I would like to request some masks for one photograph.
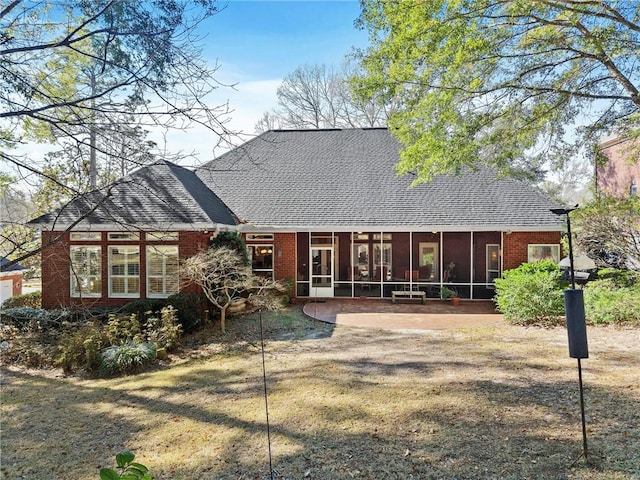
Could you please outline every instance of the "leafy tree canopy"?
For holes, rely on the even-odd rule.
[[[200,0],[196,2],[156,0],[137,2],[122,0],[68,0],[64,2],[39,2],[27,0],[15,0],[0,3],[0,102],[0,143],[4,148],[0,158],[32,174],[41,173],[34,159],[11,153],[9,149],[27,141],[53,142],[59,138],[72,139],[80,146],[89,146],[88,133],[103,137],[103,141],[92,141],[91,149],[99,148],[105,154],[112,153],[100,145],[108,142],[114,125],[122,125],[124,117],[135,112],[136,118],[127,120],[125,125],[183,128],[197,123],[220,135],[228,134],[225,125],[225,107],[210,107],[205,102],[205,96],[219,85],[212,76],[214,72],[203,60],[194,31],[198,24],[218,11],[217,0]]]
[[[358,94],[365,98],[377,95],[395,99],[403,107],[389,118],[389,126],[405,146],[399,166],[400,173],[414,172],[420,181],[427,181],[437,174],[453,172],[480,162],[498,167],[501,171],[539,173],[544,162],[575,154],[577,148],[598,140],[603,131],[615,129],[638,134],[640,91],[640,5],[626,0],[454,0],[402,1],[364,0],[359,24],[370,31],[371,47],[361,55],[366,74],[352,80]]]
[[[609,267],[640,270],[640,198],[633,196],[622,198],[607,196],[601,196],[582,206],[573,213],[575,220],[574,230],[576,238],[576,248],[583,251],[593,258],[600,267]]]

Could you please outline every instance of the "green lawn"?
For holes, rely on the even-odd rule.
[[[297,305],[285,313],[265,315],[264,321],[269,411],[274,478],[309,479],[640,479],[640,329],[589,328],[590,358],[583,361],[590,456],[589,465],[579,456],[582,440],[579,407],[576,360],[569,358],[564,328],[544,329],[502,325],[415,333],[336,327],[305,319]],[[151,372],[115,379],[64,378],[59,372],[39,372],[6,367],[2,369],[2,479],[97,479],[100,466],[113,466],[115,453],[127,448],[136,452],[136,460],[148,466],[157,479],[189,480],[270,478],[258,317],[230,319],[226,337],[213,328],[188,341],[185,349],[169,363]]]

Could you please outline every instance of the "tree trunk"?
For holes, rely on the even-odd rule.
[[[220,309],[221,323],[221,327],[222,333],[226,333],[225,325],[226,319],[226,311],[228,307],[228,303],[227,305],[221,308]]]

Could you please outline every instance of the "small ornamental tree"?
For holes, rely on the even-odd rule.
[[[221,330],[225,333],[226,311],[233,301],[242,298],[251,298],[252,302],[263,308],[270,309],[274,308],[278,302],[273,302],[271,293],[285,291],[284,287],[275,281],[254,275],[239,253],[223,245],[223,247],[213,248],[201,252],[185,260],[182,264],[182,276],[189,281],[199,285],[210,302],[221,311]]]

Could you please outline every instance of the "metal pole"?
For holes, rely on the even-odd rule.
[[[588,452],[587,439],[586,420],[584,402],[583,385],[582,376],[581,359],[579,358],[577,359],[578,363],[579,387],[580,398],[581,416],[582,425],[583,443],[583,453],[586,461],[588,462]]]
[[[588,461],[588,453],[587,438],[586,421],[584,401],[584,395],[581,362],[581,358],[577,358],[578,364],[579,387],[580,403],[582,428],[583,444],[583,453],[586,461]],[[567,228],[569,249],[570,271],[572,289],[575,290],[574,255],[573,257],[572,238],[570,220],[570,210],[567,210],[566,216],[567,218]]]

